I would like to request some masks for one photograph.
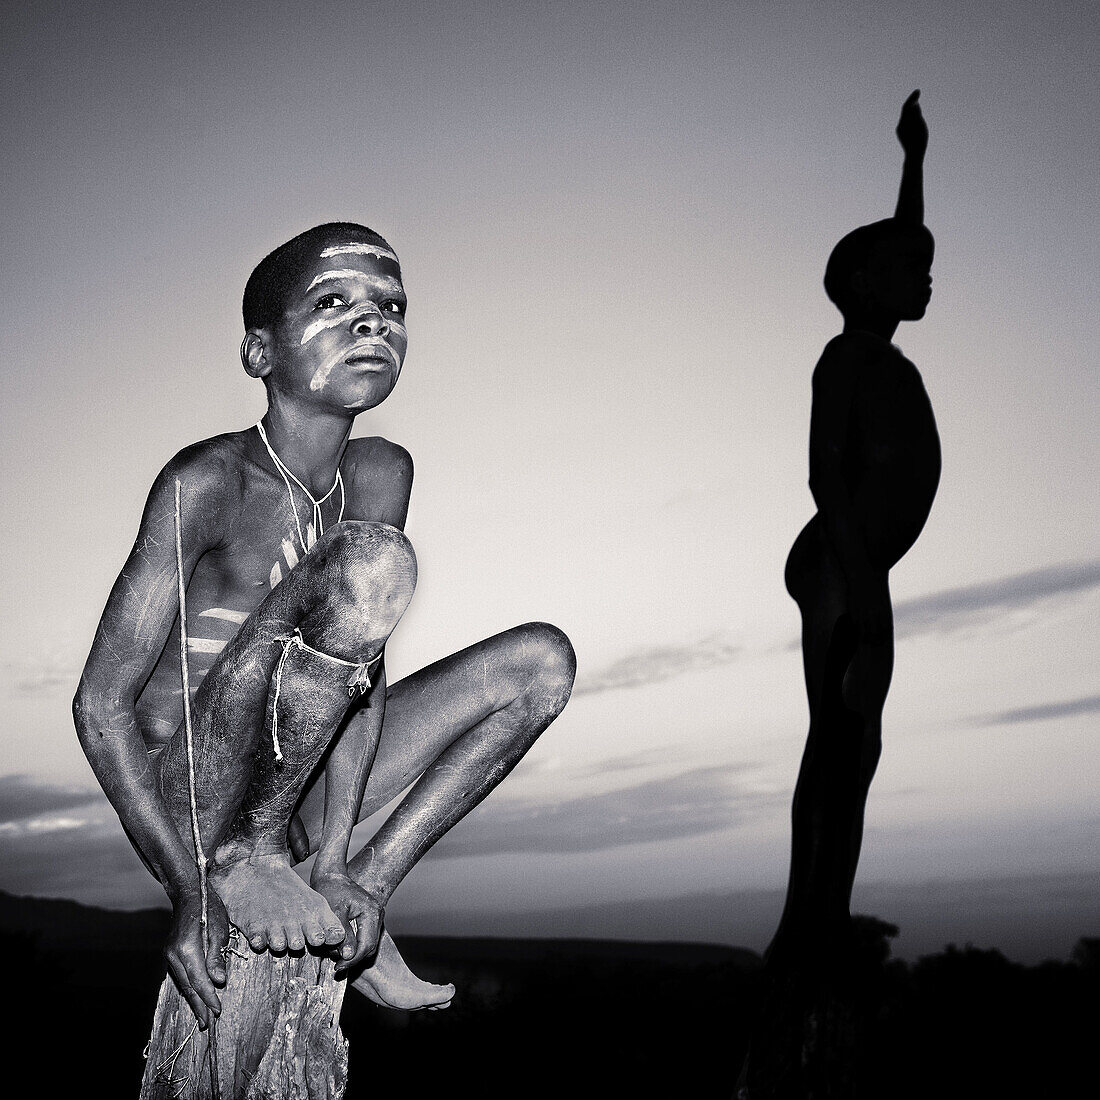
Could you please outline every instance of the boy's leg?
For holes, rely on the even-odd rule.
[[[419,774],[417,782],[368,844],[348,864],[353,877],[384,904],[420,857],[505,777],[564,708],[571,692],[576,666],[572,647],[563,632],[545,623],[530,623],[499,634],[432,664],[397,683],[390,693],[378,753],[366,788],[361,818],[382,807]]]
[[[798,538],[787,563],[786,579],[789,592],[798,603],[802,618],[802,652],[810,718],[808,734],[792,803],[792,838],[790,872],[784,912],[767,956],[776,964],[781,964],[790,952],[805,953],[827,923],[838,915],[836,882],[844,880],[847,864],[848,816],[844,809],[854,791],[848,791],[851,755],[839,707],[844,673],[852,653],[851,623],[846,611],[846,586],[840,569],[825,540],[817,516]]]
[[[384,906],[398,884],[429,847],[488,794],[506,776],[567,703],[575,673],[575,655],[563,632],[544,623],[530,623],[499,634],[423,668],[390,687],[383,728],[360,814],[360,821],[388,803],[414,780],[418,780],[378,833],[348,864],[351,875]],[[299,814],[314,849],[323,817],[324,779],[322,775],[304,798]]]
[[[846,587],[835,560],[822,541],[817,554],[804,561],[801,587],[792,587],[803,615],[803,652],[810,711],[810,727],[792,808],[792,861],[786,908],[773,947],[809,946],[846,929],[850,913],[850,899],[860,852],[867,795],[881,749],[881,716],[892,669],[892,637],[871,645],[859,639],[846,608]]]
[[[892,676],[894,656],[893,626],[891,621],[889,634],[880,641],[868,643],[857,639],[854,653],[843,676],[841,692],[844,710],[851,723],[853,714],[859,732],[858,759],[855,780],[855,792],[851,803],[846,866],[841,888],[846,910],[849,905],[861,850],[866,806],[870,786],[881,755],[882,743],[882,715]]]
[[[324,900],[293,873],[286,850],[287,823],[295,801],[349,709],[349,662],[367,662],[377,655],[406,607],[415,583],[415,560],[403,534],[382,524],[344,523],[326,535],[278,585],[223,650],[197,691],[193,708],[197,806],[204,849],[216,855],[210,878],[230,917],[257,948],[340,942],[344,931]],[[191,834],[185,738],[181,729],[158,761],[161,790],[184,836]],[[276,760],[276,744],[271,731],[272,678],[279,676],[278,745],[282,759]]]

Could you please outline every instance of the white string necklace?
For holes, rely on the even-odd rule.
[[[318,500],[314,498],[308,489],[289,469],[276,453],[269,441],[262,422],[257,422],[256,427],[263,442],[272,460],[282,477],[287,488],[299,540],[304,553],[308,553],[317,539],[324,534],[324,526],[321,508],[339,486],[341,495],[340,509],[337,522],[342,520],[345,507],[345,491],[341,473],[338,466],[334,483],[326,495]],[[290,481],[296,483],[313,506],[313,539],[307,542],[307,537],[303,535]]]

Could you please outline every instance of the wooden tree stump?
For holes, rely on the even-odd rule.
[[[241,936],[227,956],[227,982],[220,994],[223,1009],[216,1025],[217,1089],[211,1077],[215,1059],[209,1055],[210,1031],[199,1031],[193,1012],[168,976],[161,985],[139,1100],[341,1100],[346,1085],[348,1045],[338,1026],[346,982],[334,979],[334,958],[307,953],[274,956],[269,952],[253,952]]]

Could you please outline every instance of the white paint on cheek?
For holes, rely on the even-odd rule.
[[[332,371],[341,360],[338,355],[328,362],[322,365],[313,375],[310,382],[310,391],[316,391],[322,390],[327,383],[328,378]]]
[[[406,334],[405,326],[399,321],[381,312],[376,305],[372,304],[353,311],[345,311],[334,317],[330,316],[324,317],[308,325],[304,331],[299,346],[303,346],[315,338],[320,333],[343,324],[351,324],[363,317],[375,314],[383,317],[391,329],[398,329],[402,334]]]
[[[346,312],[334,317],[324,317],[312,323],[306,327],[300,342],[300,346],[303,346],[316,337],[319,333],[338,326],[344,322],[347,316]]]
[[[383,259],[390,259],[398,263],[397,255],[384,246],[357,242],[332,246],[323,250],[321,254],[322,259],[336,255],[345,254],[356,254],[374,256]]]

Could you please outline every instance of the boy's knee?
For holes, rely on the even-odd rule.
[[[417,573],[415,555],[408,539],[402,532],[388,524],[364,521],[344,521],[326,535],[323,546],[319,543],[314,552],[322,550],[318,558],[319,609],[325,622],[339,633],[348,635],[348,641],[331,643],[356,648],[365,645],[369,648],[384,641],[404,613],[415,590]]]
[[[544,622],[526,623],[517,629],[520,635],[520,643],[534,682],[538,684],[542,692],[559,702],[558,709],[564,705],[570,696],[576,673],[576,656],[570,640],[559,628]]]
[[[336,589],[356,604],[375,604],[379,602],[408,602],[415,588],[417,576],[416,558],[411,543],[402,531],[385,523],[366,521],[343,521],[334,531],[326,554],[325,569],[332,574],[329,579]]]

